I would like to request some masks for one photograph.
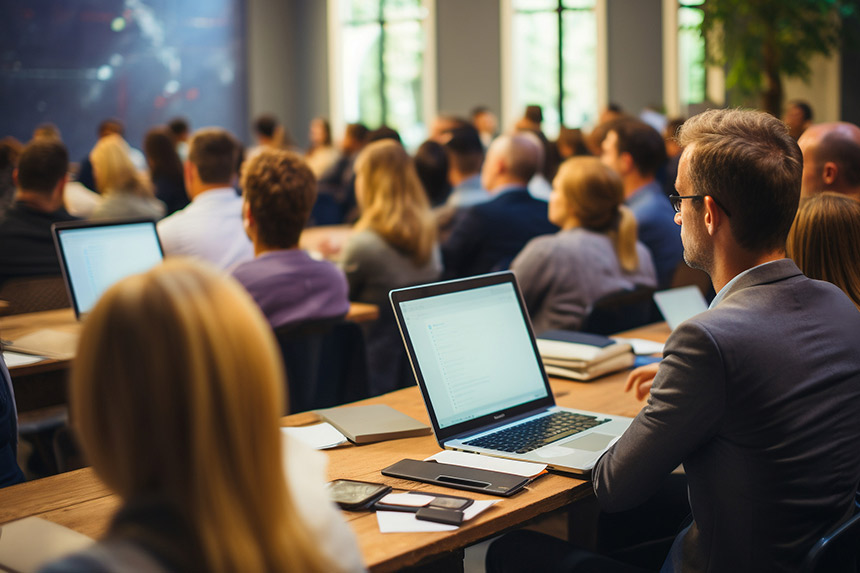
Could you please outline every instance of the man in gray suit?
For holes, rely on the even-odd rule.
[[[683,463],[693,521],[676,536],[662,570],[668,571],[795,571],[815,541],[851,515],[860,474],[860,353],[856,338],[860,328],[860,314],[842,291],[831,284],[806,278],[785,255],[784,244],[798,205],[802,165],[800,150],[777,119],[763,113],[718,109],[690,119],[679,134],[684,149],[679,167],[675,205],[687,264],[708,272],[718,293],[709,310],[681,324],[668,339],[647,403],[628,430],[598,462],[593,473],[593,487],[604,512],[634,509],[657,492],[667,475]]]

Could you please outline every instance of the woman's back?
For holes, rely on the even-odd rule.
[[[82,332],[71,385],[71,414],[85,454],[104,483],[121,497],[121,506],[101,546],[111,557],[133,545],[168,571],[282,570],[287,571],[362,570],[354,539],[325,495],[321,462],[294,442],[282,442],[278,419],[285,385],[276,342],[264,318],[240,285],[209,267],[176,258],[144,274],[125,279],[107,291],[90,314]],[[319,524],[320,516],[310,516],[302,504],[306,496],[314,500],[314,512],[327,517],[323,526],[310,527],[308,521]],[[305,482],[297,483],[296,471],[306,472]]]

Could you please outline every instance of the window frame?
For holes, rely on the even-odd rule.
[[[501,0],[500,18],[501,22],[501,44],[500,49],[501,59],[502,85],[501,100],[503,129],[507,129],[514,125],[522,115],[523,109],[519,108],[515,96],[516,75],[515,64],[512,49],[514,11],[513,0]],[[596,47],[595,51],[596,63],[596,93],[597,113],[608,105],[608,37],[607,28],[608,24],[607,7],[608,0],[595,0],[594,10],[596,29]],[[562,94],[563,86],[559,86],[559,93]],[[564,113],[559,109],[561,118]],[[581,127],[567,125],[564,127]]]
[[[333,133],[339,134],[344,132],[347,123],[342,105],[344,96],[342,52],[343,46],[342,24],[340,5],[341,0],[327,0],[328,20],[329,101],[329,119]],[[422,6],[426,12],[422,25],[424,36],[424,46],[422,62],[422,105],[421,116],[426,130],[437,113],[436,0],[421,0]],[[383,97],[383,110],[387,106]],[[377,126],[367,126],[372,129]]]

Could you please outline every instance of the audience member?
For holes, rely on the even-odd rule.
[[[316,179],[324,173],[338,161],[340,154],[333,143],[330,125],[327,119],[321,117],[317,117],[312,120],[310,124],[309,133],[310,147],[306,155],[305,159]]]
[[[0,140],[0,220],[1,222],[6,211],[13,202],[16,190],[16,186],[14,178],[14,172],[17,166],[18,161],[24,146],[17,140],[11,137],[7,137]]]
[[[185,187],[183,165],[174,140],[169,129],[157,127],[148,131],[144,139],[144,150],[149,168],[149,177],[155,189],[155,196],[165,204],[168,215],[187,206],[189,201]]]
[[[831,282],[842,289],[860,310],[860,202],[838,193],[826,192],[802,200],[787,241],[786,248],[787,254],[807,277]]]
[[[802,189],[802,196],[807,197],[822,191],[832,191],[847,195],[860,201],[860,127],[846,122],[833,122],[813,125],[805,131],[798,141],[803,154],[804,163]]]
[[[678,131],[685,122],[685,118],[673,118],[667,121],[663,134],[666,153],[668,160],[663,171],[663,185],[664,193],[668,196],[676,194],[675,183],[677,177],[678,167],[682,150],[677,141],[676,135]]]
[[[788,126],[790,135],[796,140],[812,125],[813,115],[813,111],[811,107],[807,102],[800,100],[793,100],[788,103],[785,112],[783,119],[784,123]]]
[[[431,123],[430,127],[428,140],[436,141],[440,143],[444,141],[447,133],[455,129],[470,125],[470,121],[452,114],[443,113],[436,116]]]
[[[90,218],[102,202],[103,198],[101,195],[87,188],[79,182],[67,180],[64,189],[64,205],[66,209],[72,216],[82,218]],[[59,129],[53,123],[42,123],[34,131],[33,140],[42,139],[46,139],[58,141],[62,141]]]
[[[507,269],[511,261],[529,240],[537,236],[556,232],[558,228],[547,220],[547,203],[534,198],[528,192],[527,185],[540,166],[541,150],[538,140],[526,134],[498,136],[490,146],[482,168],[481,181],[483,186],[492,196],[491,200],[468,209],[459,217],[442,249],[446,276],[454,278]]]
[[[431,207],[437,207],[445,203],[451,191],[451,184],[448,178],[449,166],[448,156],[442,144],[432,140],[428,140],[421,144],[415,154],[414,161],[417,174],[430,203]]]
[[[649,250],[636,240],[636,221],[631,211],[623,204],[624,192],[620,177],[596,158],[578,156],[563,163],[554,181],[548,214],[549,220],[562,229],[556,234],[542,236],[531,240],[510,265],[516,275],[536,333],[554,329],[579,330],[594,302],[606,295],[619,290],[631,290],[638,285],[656,287],[656,276]]]
[[[381,311],[378,321],[363,324],[367,345],[372,394],[380,394],[415,383],[388,298],[389,290],[436,280],[441,272],[440,258],[437,244],[435,223],[412,160],[400,144],[392,141],[379,141],[368,145],[356,160],[356,195],[361,214],[353,234],[341,253],[340,261],[349,282],[351,300],[376,304]]]
[[[77,181],[90,190],[97,191],[98,187],[94,177],[91,159],[88,154],[79,164],[77,175]],[[113,135],[117,135],[124,138],[124,126],[120,120],[111,118],[103,121],[98,125],[97,134],[99,140],[105,137]],[[127,148],[126,151],[130,159],[137,170],[143,172],[147,169],[145,157],[141,151],[132,147],[123,139],[123,142]]]
[[[350,217],[350,212],[356,209],[354,190],[354,163],[358,153],[365,147],[369,131],[362,123],[347,124],[340,147],[340,159],[320,177],[318,186],[320,195],[330,195],[340,210],[340,215],[338,223]]]
[[[165,204],[156,198],[150,183],[135,167],[127,155],[127,147],[121,137],[115,135],[101,138],[91,152],[90,157],[98,191],[104,198],[92,214],[91,218],[96,219],[131,218],[148,218],[156,220],[165,215]]]
[[[190,125],[188,120],[183,117],[176,117],[168,122],[167,126],[179,157],[182,162],[187,161],[188,151],[188,142],[190,135]]]
[[[492,141],[496,136],[498,132],[498,121],[495,115],[487,106],[476,106],[471,113],[471,120],[472,124],[478,132],[484,149],[487,149]]]
[[[532,196],[543,201],[548,201],[550,195],[552,191],[552,186],[551,182],[555,176],[558,168],[559,162],[558,154],[555,145],[551,143],[541,131],[530,129],[518,129],[518,131],[534,138],[541,148],[538,170],[528,184],[528,189]]]
[[[437,207],[434,212],[439,232],[440,243],[446,241],[460,214],[468,207],[488,201],[491,197],[482,186],[480,174],[484,156],[484,149],[478,131],[471,125],[450,132],[443,146],[448,156],[448,180],[453,187],[444,204]]]
[[[62,142],[52,139],[31,141],[22,151],[15,174],[17,189],[15,199],[0,224],[0,284],[13,277],[26,277],[42,275],[53,275],[60,276],[61,272],[51,232],[52,223],[76,220],[64,208],[64,188],[67,180],[68,162],[68,153]]]
[[[253,258],[253,248],[244,231],[242,220],[242,199],[232,187],[239,146],[234,137],[228,132],[220,128],[204,128],[195,133],[189,144],[189,158],[184,167],[186,189],[191,202],[188,206],[167,217],[158,223],[158,231],[166,256],[188,256],[209,261],[223,270]]]
[[[518,131],[528,131],[541,132],[543,119],[542,106],[532,104],[526,106],[523,117],[519,120],[517,122],[515,126]]]
[[[279,415],[283,397],[284,375],[275,341],[258,309],[238,284],[217,274],[214,269],[187,261],[173,261],[121,281],[104,294],[84,323],[71,380],[71,416],[86,457],[101,480],[120,497],[120,506],[101,541],[46,568],[46,572],[85,571],[362,571],[363,567],[355,538],[326,493],[325,457],[279,432]]]
[[[575,156],[591,155],[585,142],[585,138],[580,128],[568,128],[561,126],[558,137],[555,143],[558,157],[561,162]]]
[[[860,439],[860,351],[855,340],[860,328],[860,314],[849,298],[833,284],[807,279],[785,254],[784,245],[797,209],[802,167],[801,153],[782,122],[766,113],[716,109],[689,119],[680,132],[682,152],[678,181],[679,224],[687,263],[708,272],[718,293],[709,310],[680,324],[667,340],[648,402],[625,433],[597,462],[591,477],[598,502],[606,512],[629,510],[648,500],[673,470],[683,463],[693,520],[677,534],[663,566],[663,571],[794,571],[816,541],[853,513],[860,470],[860,454],[854,446]],[[491,547],[488,571],[511,571],[518,555],[532,557],[536,553],[510,537]],[[587,558],[596,571],[632,570]],[[656,532],[651,529],[631,533],[628,544]],[[542,567],[532,559],[526,565],[530,571]]]
[[[448,172],[448,179],[453,187],[446,201],[447,206],[455,208],[464,208],[488,201],[491,197],[481,185],[481,169],[484,158],[484,151],[478,131],[474,127],[469,126],[451,131],[444,145],[449,157]]]
[[[622,106],[615,102],[610,102],[600,113],[598,117],[598,125],[602,124],[606,124],[613,121],[627,117],[632,117],[624,111]]]
[[[674,223],[674,212],[670,203],[656,179],[656,173],[666,160],[665,145],[659,133],[650,126],[638,120],[625,118],[615,121],[607,126],[606,136],[603,141],[601,158],[603,162],[618,172],[624,185],[626,204],[632,209],[637,221],[639,239],[650,249],[657,274],[659,288],[669,287],[676,269],[682,258],[682,248],[680,236]]]
[[[285,128],[275,116],[271,114],[264,114],[259,116],[254,120],[253,129],[256,145],[247,150],[245,154],[245,159],[249,160],[257,153],[263,149],[268,148],[288,148],[292,146],[292,142],[290,137]]]
[[[299,156],[289,151],[270,149],[262,151],[244,165],[242,177],[242,187],[244,191],[243,216],[245,229],[254,246],[255,259],[241,264],[233,270],[233,275],[248,291],[257,303],[273,328],[308,320],[344,316],[349,311],[348,286],[343,272],[331,262],[314,260],[299,246],[299,240],[316,198],[316,182],[310,169]]]
[[[391,127],[384,125],[376,129],[369,132],[365,140],[365,144],[373,143],[374,142],[388,139],[393,140],[402,145],[402,139],[399,133]]]
[[[0,352],[0,488],[19,483],[24,481],[24,476],[17,463],[17,447],[18,443],[17,422],[17,413],[13,385],[2,352]]]

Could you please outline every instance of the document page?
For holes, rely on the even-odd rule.
[[[446,427],[545,396],[546,389],[516,293],[510,284],[502,284],[401,303],[404,319],[439,425]]]

